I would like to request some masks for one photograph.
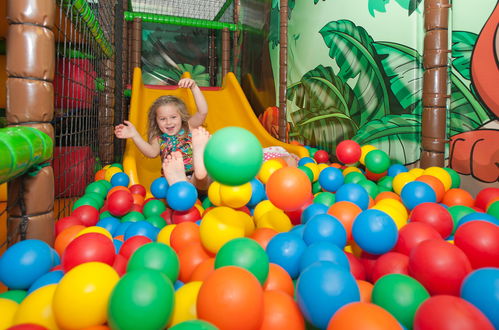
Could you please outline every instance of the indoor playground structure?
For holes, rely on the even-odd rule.
[[[495,0],[425,0],[403,1],[367,0],[117,0],[7,0],[0,8],[0,278],[0,329],[171,329],[175,330],[356,329],[499,329],[499,99],[497,95],[499,2]],[[176,84],[185,77],[195,80],[210,109],[203,125],[211,135],[202,156],[211,183],[206,192],[183,180],[170,184],[161,174],[161,159],[145,157],[130,139],[122,141],[114,136],[114,127],[129,119],[142,137],[147,138],[149,108],[158,97],[169,94],[184,101],[190,114],[197,112],[192,91]]]

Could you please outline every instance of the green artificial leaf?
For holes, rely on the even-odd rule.
[[[470,67],[471,65],[471,58],[474,47],[478,38],[478,35],[474,33],[465,31],[454,31],[452,34],[452,65],[457,71],[461,75],[465,78],[469,80],[471,79]]]
[[[332,68],[320,65],[314,69],[306,73],[299,82],[295,83],[288,88],[287,94],[288,100],[292,101],[299,109],[292,112],[291,117],[292,122],[290,136],[300,139],[307,144],[317,146],[330,151],[335,150],[337,143],[349,138],[354,134],[358,127],[353,118],[360,118],[361,110],[350,86],[342,81],[334,72]]]
[[[383,75],[379,67],[375,57],[377,56],[372,46],[373,40],[363,27],[356,26],[353,22],[346,20],[341,20],[328,23],[320,31],[326,44],[330,49],[329,56],[334,59],[340,69],[338,73],[339,78],[346,82],[350,79],[355,83],[353,91],[362,109],[359,127],[372,120],[381,118],[389,113],[389,99]]]
[[[418,7],[423,0],[410,0],[410,2],[408,8],[408,15],[410,16],[413,12],[417,10]]]
[[[381,58],[381,63],[384,71],[389,80],[391,90],[400,104],[403,111],[396,111],[395,107],[391,106],[391,114],[409,113],[422,114],[422,94],[423,74],[424,70],[422,64],[422,59],[417,51],[407,46],[395,43],[385,42],[374,42],[373,44],[377,53]]]
[[[382,12],[386,12],[386,4],[388,4],[389,0],[369,0],[368,3],[368,8],[369,12],[372,17],[375,17],[375,11]]]
[[[399,162],[403,164],[410,164],[415,162],[419,159],[420,155],[421,126],[422,122],[421,116],[413,114],[404,114],[400,115],[390,115],[385,117],[368,123],[360,128],[352,139],[361,145],[370,144],[388,153],[394,162]]]
[[[451,82],[451,91],[450,114],[450,121],[449,125],[450,131],[449,135],[452,136],[456,134],[476,129],[494,118],[482,105],[468,88],[453,72],[450,76]]]
[[[270,22],[268,40],[271,45],[273,49],[279,45],[280,35],[280,17],[279,10],[278,1],[273,1],[270,13]]]

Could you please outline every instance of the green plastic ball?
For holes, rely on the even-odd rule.
[[[101,180],[90,183],[85,189],[85,194],[90,193],[96,193],[104,198],[108,192],[107,185],[103,184]]]
[[[307,176],[309,178],[310,182],[313,182],[314,176],[313,172],[312,171],[309,167],[305,166],[299,166],[298,169],[302,170]]]
[[[83,196],[74,202],[76,203],[73,204],[72,211],[73,211],[77,208],[84,205],[88,205],[93,207],[97,209],[98,211],[100,208],[100,203],[93,198],[85,195]]]
[[[379,192],[379,190],[377,185],[375,182],[366,179],[366,180],[359,181],[358,184],[365,188],[371,198],[375,199]]]
[[[491,215],[499,219],[499,200],[492,202],[487,209],[487,214]]]
[[[210,323],[206,321],[202,320],[191,320],[187,321],[181,322],[168,329],[172,330],[218,330],[218,328]]]
[[[381,178],[377,183],[379,190],[379,192],[384,191],[393,191],[393,177],[388,176],[384,176],[386,177]]]
[[[322,204],[328,206],[328,207],[335,203],[335,194],[330,192],[321,192],[314,197],[313,202],[314,203]]]
[[[136,211],[131,211],[129,212],[121,218],[121,222],[136,222],[145,220],[145,216],[140,212]]]
[[[460,219],[467,215],[475,212],[475,210],[467,206],[461,205],[454,205],[447,208],[448,212],[450,213],[454,223],[453,230],[452,234],[454,234],[457,229],[457,224],[459,223]]]
[[[143,207],[142,212],[146,219],[147,218],[156,215],[160,215],[166,210],[166,206],[165,203],[160,200],[154,199],[153,200],[149,200]]]
[[[177,280],[179,273],[179,268],[180,266],[178,257],[175,251],[168,245],[158,242],[153,242],[141,246],[132,254],[127,265],[127,272],[130,271],[140,269],[150,269],[158,271],[167,276],[173,284]]]
[[[19,304],[22,302],[27,295],[27,291],[23,290],[11,290],[0,293],[0,298],[8,299],[18,303]]]
[[[114,163],[109,166],[111,167],[116,167],[122,170],[123,172],[123,165],[119,163]]]
[[[312,193],[315,194],[320,192],[322,188],[320,185],[319,181],[318,180],[312,183]]]
[[[159,229],[160,229],[166,226],[166,220],[160,216],[156,215],[149,217],[145,220],[150,223],[155,227]]]
[[[373,173],[378,174],[382,173],[387,171],[391,163],[389,156],[382,150],[377,149],[375,150],[369,151],[365,157],[365,165],[368,170]]]
[[[362,181],[367,180],[367,179],[364,175],[364,174],[357,172],[349,172],[344,178],[344,184],[351,183],[355,183],[357,184]]]
[[[450,168],[446,167],[443,168],[443,169],[448,172],[451,177],[452,185],[451,183],[451,188],[459,188],[461,183],[461,178],[458,173],[454,170]]]
[[[223,245],[215,257],[215,269],[216,269],[226,266],[239,266],[251,272],[258,280],[263,285],[265,282],[269,272],[269,259],[264,249],[255,241],[249,238],[244,237],[231,240]]]
[[[223,128],[214,133],[207,143],[204,154],[204,162],[208,173],[214,180],[226,185],[235,186],[241,185],[250,181],[258,174],[263,160],[263,152],[261,144],[253,134],[245,129],[232,126]]]
[[[99,215],[99,219],[103,219],[109,217],[121,218],[119,217],[113,216],[109,211],[105,211],[103,212]]]

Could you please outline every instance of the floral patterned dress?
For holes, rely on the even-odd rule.
[[[186,175],[191,175],[193,171],[192,148],[192,133],[187,133],[183,128],[179,133],[175,135],[169,135],[165,133],[159,137],[160,149],[160,155],[163,162],[166,157],[175,151],[180,151],[182,155],[185,169]]]

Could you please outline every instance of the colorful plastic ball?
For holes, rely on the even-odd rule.
[[[294,330],[305,329],[305,322],[302,313],[293,298],[281,291],[264,291],[264,303],[263,320],[260,329],[285,329]]]
[[[61,269],[56,271],[51,271],[43,275],[36,280],[30,287],[28,291],[28,295],[29,294],[38,289],[44,286],[52,284],[58,284],[61,279],[64,275],[64,273]]]
[[[301,237],[292,233],[279,233],[272,238],[268,244],[266,250],[270,262],[277,264],[286,270],[293,279],[298,277],[299,273],[300,260],[307,246]]]
[[[325,206],[330,207],[335,201],[335,194],[328,192],[321,192],[317,194],[316,194],[313,200],[313,204],[321,204]]]
[[[129,176],[125,173],[123,172],[119,172],[112,175],[110,182],[112,186],[112,187],[119,186],[123,186],[128,187],[130,180]]]
[[[79,329],[104,324],[107,320],[107,316],[108,300],[115,286],[119,280],[119,276],[115,270],[110,266],[99,262],[88,262],[75,267],[65,275],[59,283],[55,291],[53,299],[53,308],[55,317],[59,326],[66,329]]]
[[[173,311],[171,319],[169,323],[169,330],[173,326],[185,321],[194,320],[197,318],[196,308],[196,304],[197,298],[202,282],[200,281],[195,281],[183,285],[175,291],[175,302]]]
[[[347,201],[355,204],[363,210],[367,209],[369,202],[369,195],[367,191],[363,187],[358,184],[349,183],[341,186],[336,192],[336,202]]]
[[[465,253],[474,269],[485,267],[495,267],[499,268],[499,226],[490,222],[482,221],[471,221],[459,226],[454,235],[454,244],[458,247]]]
[[[28,289],[38,278],[47,273],[55,264],[53,253],[49,245],[41,240],[30,239],[18,242],[11,246],[4,252],[0,258],[0,282],[10,289],[16,290],[20,289],[24,290]]]
[[[223,184],[230,185],[240,185],[248,182],[254,178],[258,173],[262,164],[263,154],[262,146],[258,140],[251,132],[239,127],[226,127],[215,132],[207,143],[204,154],[204,160],[205,166],[211,178]]]
[[[107,169],[105,173],[104,178],[106,181],[110,182],[113,176],[118,173],[122,172],[122,170],[120,168],[116,167],[111,167]]]
[[[222,205],[234,208],[239,208],[244,206],[250,201],[252,194],[252,186],[250,182],[237,186],[229,186],[221,184],[219,191]]]
[[[403,188],[406,184],[415,180],[416,176],[413,174],[409,172],[403,172],[398,174],[393,178],[392,183],[393,191],[399,195],[400,195]]]
[[[329,160],[329,155],[327,151],[323,150],[317,150],[313,156],[314,160],[318,163],[327,163]]]
[[[144,197],[146,196],[146,190],[144,186],[140,184],[134,184],[129,187],[128,187],[130,192],[133,194],[138,194]]]
[[[53,307],[53,299],[55,290],[57,286],[56,284],[52,284],[43,287],[29,295],[21,302],[17,308],[16,312],[12,321],[12,326],[7,329],[12,329],[17,327],[17,329],[59,329],[58,325],[54,316]],[[3,309],[0,314],[4,313]]]
[[[316,163],[315,159],[311,157],[302,157],[298,162],[297,166],[303,166],[309,163]]]
[[[467,191],[463,189],[457,188],[453,188],[446,191],[442,199],[442,203],[448,206],[448,207],[461,205],[462,206],[473,207],[475,202],[471,194]]]
[[[377,280],[388,274],[408,274],[408,266],[409,258],[407,255],[397,252],[390,251],[382,255],[376,259],[372,268],[370,276],[373,283],[377,283]]]
[[[221,329],[258,329],[263,319],[263,290],[259,281],[248,270],[234,266],[227,266],[215,270],[204,282],[199,291],[196,308],[198,318],[208,321]]]
[[[143,215],[147,218],[151,216],[157,215],[161,215],[166,209],[166,206],[164,202],[160,200],[156,199],[152,199],[144,203],[143,210]]]
[[[191,183],[187,181],[179,181],[170,186],[167,192],[166,198],[169,206],[174,210],[179,211],[186,211],[192,208],[196,202],[198,195],[196,187]]]
[[[257,177],[262,183],[266,184],[270,176],[276,171],[281,168],[286,167],[277,159],[269,159],[271,160],[264,161],[258,173]]]
[[[452,183],[451,185],[451,189],[454,188],[459,188],[461,183],[461,179],[458,173],[454,170],[450,168],[446,167],[442,168],[450,175]]]
[[[389,274],[379,279],[375,284],[372,293],[372,303],[376,304],[392,314],[404,327],[411,329],[415,314],[420,305],[430,296],[426,289],[417,281],[408,275],[400,274]]]
[[[181,322],[169,328],[171,330],[218,330],[218,328],[210,323],[206,321],[202,320],[196,320],[198,319],[194,320],[190,320]]]
[[[266,281],[263,286],[264,291],[281,291],[287,294],[291,297],[294,297],[294,284],[292,279],[286,271],[280,266],[274,263],[269,263],[269,273]]]
[[[2,310],[2,314],[0,316],[0,328],[4,329],[8,329],[12,324],[12,322],[16,313],[18,309],[19,305],[18,303],[12,300],[4,298],[0,298],[0,310]],[[42,330],[46,329],[43,326]]]
[[[466,300],[455,296],[447,295],[436,295],[425,300],[420,306],[416,312],[413,325],[415,329],[441,329],[445,330],[458,329],[469,329],[492,330],[494,326],[480,310]]]
[[[372,254],[382,254],[391,250],[396,244],[398,237],[398,232],[395,223],[391,217],[387,214],[385,212],[374,209],[370,209],[360,213],[355,219],[352,228],[352,236],[356,243],[365,251]]]
[[[201,219],[201,215],[199,211],[196,207],[192,207],[191,209],[184,211],[173,211],[172,215],[171,216],[171,220],[173,224],[179,224],[185,222],[195,222]]]
[[[180,267],[179,276],[179,280],[185,282],[189,282],[194,271],[201,263],[210,258],[210,255],[207,250],[203,247],[199,241],[197,242],[193,242],[186,245],[182,249],[178,250],[177,255],[179,259]]]
[[[131,224],[126,230],[124,234],[124,237],[125,241],[132,237],[137,236],[144,236],[148,238],[152,241],[155,241],[157,237],[159,230],[150,223],[146,221],[139,221],[131,223]]]
[[[278,209],[274,210],[267,212],[260,217],[256,221],[256,228],[270,228],[275,230],[278,232],[286,232],[290,230],[293,226],[289,217],[284,211]]]
[[[250,181],[251,187],[251,197],[247,204],[247,206],[251,207],[255,207],[258,203],[265,199],[266,199],[265,187],[262,182],[255,178],[256,179],[254,179]]]
[[[166,198],[169,186],[168,183],[164,177],[159,177],[153,181],[150,186],[150,190],[152,195],[156,198]]]
[[[395,177],[397,174],[405,172],[408,172],[408,170],[404,165],[397,163],[389,166],[387,174],[388,176]]]
[[[94,192],[102,196],[103,197],[105,197],[108,191],[107,186],[102,183],[105,180],[99,180],[101,181],[96,181],[89,184],[85,189],[85,194],[92,192]]]
[[[392,192],[393,190],[393,182],[394,178],[390,176],[386,176],[377,181],[378,190],[380,193],[383,192]]]
[[[349,267],[350,267],[348,259],[342,249],[335,245],[329,242],[324,241],[320,241],[311,244],[307,246],[301,257],[300,262],[300,273],[302,273],[306,268],[315,263],[321,261],[325,261],[330,262],[345,269],[349,271]]]
[[[307,202],[312,197],[312,191],[310,182],[305,174],[297,168],[291,167],[285,167],[278,170],[272,174],[267,183],[266,188],[267,195],[270,201],[277,207],[283,210],[294,210],[299,208]]]
[[[339,220],[328,214],[327,214],[327,208],[324,213],[315,215],[306,223],[303,234],[303,239],[307,245],[314,243],[323,241],[331,243],[342,249],[345,247],[347,240],[347,234],[345,229]]]
[[[161,329],[165,328],[172,315],[174,304],[174,289],[171,281],[159,271],[148,269],[137,269],[128,272],[122,277],[115,287],[109,300],[108,314],[110,327],[114,329]]]
[[[322,329],[326,328],[331,317],[342,307],[347,304],[360,300],[360,293],[358,287],[354,278],[348,270],[333,263],[325,261],[321,261],[315,263],[308,267],[301,273],[296,285],[296,299],[299,306],[306,319],[314,326]]]
[[[76,217],[81,221],[83,225],[88,226],[93,226],[98,222],[99,218],[99,212],[95,207],[88,205],[83,205],[73,210],[72,215]]]
[[[384,309],[374,304],[365,302],[355,302],[344,306],[335,313],[331,319],[327,327],[328,330],[350,330],[361,329],[398,330],[402,328],[394,316]]]
[[[55,234],[56,236],[60,233],[65,229],[74,225],[83,225],[83,224],[80,219],[74,216],[75,215],[72,215],[58,219],[55,223]]]
[[[109,196],[107,202],[109,212],[114,216],[118,216],[119,217],[125,215],[129,211],[133,204],[133,198],[129,192],[122,190],[118,190],[120,191],[116,191]]]
[[[476,197],[474,205],[480,209],[485,210],[486,210],[487,206],[491,201],[499,198],[499,188],[493,187],[489,187],[483,189],[479,191]]]
[[[342,186],[344,182],[344,178],[341,170],[333,167],[328,167],[320,172],[319,177],[319,183],[322,188],[326,191],[331,192],[335,192]]]
[[[220,248],[227,242],[235,238],[244,237],[245,233],[244,225],[240,221],[235,210],[227,207],[217,207],[210,210],[204,215],[200,225],[200,236],[203,246],[209,251],[216,254]]]
[[[441,180],[444,186],[445,190],[446,191],[447,191],[451,188],[452,184],[452,179],[449,173],[444,169],[440,167],[437,167],[433,166],[435,167],[430,167],[425,169],[423,173],[425,175],[430,175],[434,176],[440,180]]]
[[[119,254],[126,258],[128,260],[131,256],[139,247],[148,243],[151,243],[152,241],[151,239],[145,236],[135,236],[126,240],[121,247],[120,250]]]
[[[363,165],[365,165],[365,158],[368,153],[373,150],[377,150],[377,148],[371,145],[363,145],[361,148],[361,156],[359,160],[359,162]]]
[[[192,222],[182,222],[184,223],[177,224],[173,230],[170,236],[170,245],[174,250],[178,252],[188,245],[192,243],[200,243],[200,229],[198,225]]]
[[[441,236],[445,239],[451,235],[453,231],[454,226],[454,222],[451,215],[446,208],[439,204],[435,203],[423,203],[416,206],[412,211],[409,217],[411,222],[423,222],[429,224],[439,232]]]
[[[112,235],[114,235],[115,232],[120,225],[120,220],[114,217],[107,217],[102,219],[101,219],[97,222],[96,226],[97,226],[101,227],[105,229]]]
[[[346,201],[338,201],[332,205],[329,209],[327,213],[333,216],[340,221],[343,225],[346,231],[347,235],[347,241],[350,241],[352,238],[352,226],[357,215],[361,213],[362,209],[354,203]]]
[[[336,153],[337,159],[341,162],[345,164],[352,164],[357,162],[360,158],[362,153],[360,145],[356,142],[351,140],[344,140],[337,145],[336,149]]]
[[[441,202],[445,194],[445,189],[443,184],[442,181],[435,177],[430,175],[421,175],[415,180],[418,181],[423,182],[427,184],[432,188],[436,195],[436,200],[437,202]]]
[[[391,164],[390,158],[384,151],[380,150],[371,150],[365,157],[365,164],[366,168],[371,172],[378,174],[387,171]]]
[[[449,294],[458,296],[460,287],[463,280],[472,269],[469,261],[464,252],[454,245],[442,240],[425,240],[413,248],[409,257],[409,275],[413,277],[421,283],[429,292],[432,295],[442,294],[443,295]]]
[[[461,287],[460,296],[464,299],[472,304],[480,310],[491,322],[497,330],[499,327],[499,315],[497,311],[499,307],[499,268],[484,268],[478,269],[469,274],[464,280]]]
[[[54,248],[60,256],[62,255],[67,246],[76,236],[80,231],[86,228],[85,226],[81,225],[74,225],[65,229],[58,235],[57,236],[54,242]]]
[[[399,229],[399,233],[397,242],[394,248],[394,251],[402,253],[408,256],[413,248],[423,241],[430,239],[434,239],[438,240],[443,238],[435,228],[428,224],[423,222],[410,222],[405,225]]]
[[[167,225],[167,223],[165,219],[163,217],[155,215],[150,217],[145,220],[156,228],[158,229],[162,229],[163,227]]]
[[[468,222],[481,220],[479,221],[485,221],[499,226],[499,219],[495,217],[485,213],[478,212],[474,212],[464,216],[459,220],[457,224],[457,228]]]
[[[427,183],[417,181],[413,181],[408,183],[403,187],[400,195],[403,202],[406,207],[410,210],[423,203],[436,203],[436,194],[431,187]]]
[[[245,269],[252,273],[257,279],[263,285],[267,278],[269,271],[269,259],[263,248],[255,241],[249,238],[244,237],[234,239],[224,244],[215,257],[215,269],[227,266],[237,266]]]
[[[113,242],[109,238],[102,234],[98,233],[88,233],[73,239],[66,248],[62,256],[61,261],[64,271],[67,272],[80,264],[94,261],[112,265],[115,258],[115,250]]]
[[[379,189],[376,183],[370,180],[363,180],[358,183],[358,185],[362,186],[367,192],[370,197],[374,200],[379,192]]]
[[[324,206],[326,205],[320,204],[312,203],[305,208],[301,214],[301,222],[302,224],[306,224],[310,219],[317,215],[322,214],[326,214],[329,208],[330,207]]]
[[[141,246],[131,255],[127,267],[127,272],[131,272],[136,270],[147,269],[158,271],[164,275],[173,283],[178,279],[179,269],[179,260],[174,250],[169,246],[162,243],[152,242]]]

